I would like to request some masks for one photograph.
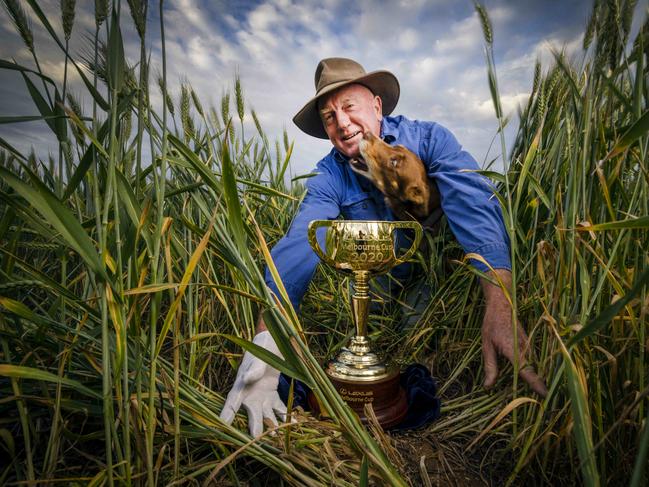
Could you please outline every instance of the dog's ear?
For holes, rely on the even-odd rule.
[[[406,160],[411,158],[418,159],[415,153],[414,153],[404,146],[400,144],[392,146],[391,160],[393,168],[403,164]]]
[[[410,156],[412,156],[417,157],[415,153],[403,145],[399,144],[391,147],[398,152],[401,157],[404,158]]]
[[[405,193],[408,200],[416,205],[421,205],[422,206],[426,204],[426,197],[425,192],[422,188],[417,185],[412,185],[407,188]]]

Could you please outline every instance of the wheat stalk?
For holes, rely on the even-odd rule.
[[[61,12],[64,35],[66,42],[70,39],[74,23],[75,15],[75,8],[76,0],[61,0],[60,3]]]
[[[32,54],[34,51],[34,38],[32,29],[28,18],[18,0],[3,0],[4,6],[10,17],[12,22],[17,30],[25,45]]]

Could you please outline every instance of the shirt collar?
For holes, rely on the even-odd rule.
[[[389,117],[383,117],[381,124],[381,137],[386,143],[390,144],[397,140],[398,133],[398,129],[396,125],[387,118]]]
[[[381,137],[386,143],[390,144],[394,142],[398,134],[398,130],[397,127],[387,121],[387,117],[383,117],[381,123]],[[333,148],[333,153],[334,159],[338,162],[342,163],[347,162],[349,158],[340,153],[337,149]]]
[[[334,158],[337,162],[342,163],[347,162],[349,158],[340,153],[336,148],[333,148],[333,154]]]

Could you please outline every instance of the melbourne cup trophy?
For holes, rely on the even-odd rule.
[[[360,221],[338,220],[315,220],[310,223],[308,231],[309,243],[321,260],[344,274],[350,275],[353,280],[352,308],[355,333],[347,346],[342,348],[338,355],[327,362],[325,369],[327,375],[341,396],[363,421],[367,421],[364,405],[371,404],[376,418],[383,428],[389,428],[400,423],[407,413],[406,394],[399,382],[400,372],[398,366],[391,364],[372,349],[367,333],[370,298],[369,293],[369,279],[386,272],[410,258],[418,247],[422,234],[422,229],[419,223],[412,221]],[[399,257],[395,245],[395,230],[414,229],[414,237],[409,248]],[[320,228],[326,228],[325,249],[322,249],[316,237],[316,231]]]

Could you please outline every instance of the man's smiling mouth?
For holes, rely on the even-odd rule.
[[[341,138],[345,141],[347,141],[353,138],[362,132],[360,131],[358,131],[348,136]]]

